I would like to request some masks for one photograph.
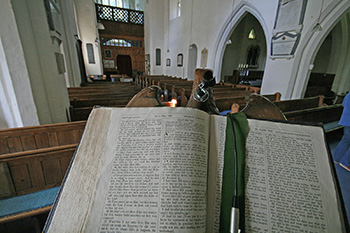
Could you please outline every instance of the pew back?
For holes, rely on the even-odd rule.
[[[7,187],[2,187],[2,192],[0,198],[22,195],[25,194],[54,187],[60,185],[68,167],[77,145],[76,143],[71,145],[67,145],[19,152],[0,155],[0,166],[3,168],[0,173],[2,180],[6,177],[8,177]],[[11,190],[5,194],[4,189]]]
[[[337,105],[332,105],[320,107],[306,109],[288,112],[285,113],[285,115],[289,121],[301,122],[318,123],[324,123],[322,124],[339,121],[340,118],[343,110],[343,106],[340,104],[335,104]]]
[[[27,127],[0,130],[0,154],[4,154],[17,152],[51,147],[63,145],[75,144],[79,142],[82,134],[85,127],[86,121],[80,121],[78,122],[64,123]]]

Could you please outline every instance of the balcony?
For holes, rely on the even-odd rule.
[[[99,4],[95,4],[96,8],[97,20],[103,20],[115,22],[129,23],[130,24],[143,25],[144,23],[144,13],[143,11],[139,11],[121,8],[103,5]]]

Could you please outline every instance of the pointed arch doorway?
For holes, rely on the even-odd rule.
[[[350,63],[348,62],[350,58],[350,12],[347,11],[328,33],[320,43],[320,47],[315,52],[315,56],[312,63],[312,69],[309,75],[305,92],[304,97],[307,97],[321,95],[325,96],[325,103],[327,104],[340,103],[346,92],[350,90]]]
[[[217,40],[214,47],[213,66],[214,75],[216,76],[216,81],[218,82],[223,80],[224,76],[222,69],[222,64],[225,51],[230,38],[232,34],[246,14],[249,13],[254,16],[259,23],[263,30],[265,41],[268,37],[268,33],[267,25],[263,22],[265,22],[260,12],[256,11],[255,6],[250,3],[244,1],[239,3],[231,13],[227,19],[224,23],[217,37]],[[270,51],[270,46],[269,42],[266,45],[266,51]],[[266,62],[266,57],[265,60]]]
[[[246,12],[241,18],[226,40],[224,53],[222,59],[221,76],[221,80],[233,83],[248,83],[255,86],[261,86],[266,62],[267,52],[267,45],[264,31],[260,23],[255,16],[250,13]]]

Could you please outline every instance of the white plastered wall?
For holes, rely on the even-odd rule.
[[[258,20],[264,31],[266,42],[266,49],[267,53],[264,77],[261,94],[268,94],[278,92],[282,93],[282,99],[300,98],[303,97],[310,71],[309,66],[312,62],[325,36],[336,22],[347,9],[350,1],[334,0],[324,0],[321,16],[321,23],[324,30],[320,32],[313,32],[312,29],[316,24],[322,5],[320,0],[308,0],[305,13],[300,42],[293,58],[273,59],[270,57],[271,51],[271,41],[275,19],[279,1],[273,0],[267,0],[263,1],[253,0],[239,1],[241,0],[222,1],[196,0],[182,1],[182,8],[181,17],[172,20],[168,22],[169,16],[168,1],[165,3],[163,15],[153,11],[152,6],[152,0],[145,4],[151,9],[145,14],[152,14],[153,21],[159,20],[164,20],[163,27],[164,47],[163,51],[169,48],[169,53],[162,57],[162,69],[153,70],[153,74],[159,74],[163,73],[171,75],[181,76],[188,73],[186,69],[188,54],[188,46],[191,44],[196,44],[198,48],[198,59],[197,64],[200,64],[200,53],[203,48],[208,48],[208,63],[207,67],[213,69],[218,82],[220,80],[222,61],[227,41],[242,17],[248,12],[250,13]],[[154,53],[154,44],[147,43],[147,39],[153,39],[154,25],[145,27],[145,34],[150,33],[146,40],[146,53]],[[184,54],[184,68],[185,72],[181,71],[176,65],[176,56],[179,52]],[[165,60],[169,57],[172,61],[171,67],[165,67]],[[161,34],[161,29],[157,32]]]
[[[340,50],[337,57],[337,61],[334,65],[336,74],[332,89],[335,93],[340,94],[346,94],[346,92],[350,90],[350,62],[349,64],[350,56],[350,8],[348,12],[340,21],[341,32],[340,37],[341,35],[341,40],[339,44]]]
[[[23,126],[23,124],[20,113],[16,96],[10,75],[9,67],[8,66],[3,45],[0,36],[0,129],[3,129],[15,127],[19,127]]]
[[[93,0],[74,0],[76,9],[78,29],[80,38],[82,42],[82,47],[86,71],[88,75],[99,75],[103,74],[102,62],[100,52],[100,44],[95,40],[98,39],[99,41],[99,36],[98,31],[96,28],[97,21],[96,20],[95,5]],[[88,60],[87,44],[92,44],[94,53],[95,63],[91,65]]]
[[[197,59],[197,65],[200,65],[200,53],[204,48],[208,49],[208,57],[207,68],[213,69],[213,57],[215,44],[217,36],[221,28],[222,22],[225,22],[227,16],[232,9],[232,0],[213,1],[205,0],[194,0],[182,1],[181,10],[181,16],[173,19],[169,21],[169,11],[173,10],[168,8],[170,0],[162,1],[156,0],[154,1],[146,1],[145,8],[145,51],[153,56],[157,47],[162,48],[162,65],[153,69],[155,65],[155,58],[151,60],[151,66],[152,74],[161,74],[165,73],[172,76],[186,77],[188,73],[187,69],[189,48],[190,44],[195,44],[198,50]],[[183,67],[177,67],[177,54],[183,54]],[[167,58],[171,58],[171,66],[167,68],[165,62]]]
[[[30,87],[30,82],[24,57],[23,51],[18,33],[12,6],[10,0],[0,0],[0,62],[1,69],[0,70],[0,92],[1,90],[0,99],[1,107],[0,116],[1,128],[16,127],[35,125],[39,124],[31,88]]]
[[[164,31],[164,21],[163,17],[166,17],[167,13],[167,5],[166,1],[162,0],[152,0],[146,2],[145,7],[145,11],[144,20],[144,27],[145,49],[145,54],[150,54],[150,74],[164,74],[165,61],[168,56],[167,51],[166,53],[167,48],[165,47],[166,39]],[[161,49],[161,65],[156,67],[156,49]],[[175,60],[172,59],[173,64]]]
[[[59,74],[55,53],[60,53],[60,42],[56,39],[58,35],[54,32],[50,32],[43,0],[33,0],[29,1],[21,0],[12,0],[12,2],[18,28],[18,32],[24,52],[24,57],[26,62],[30,80],[30,86],[32,90],[40,124],[50,124],[54,123],[67,122],[67,114],[69,110],[69,102],[66,82],[64,74]],[[65,30],[59,25],[62,25],[62,21],[55,25],[55,30],[61,34]],[[63,46],[65,42],[63,37],[61,37]]]
[[[79,68],[79,63],[77,51],[76,46],[76,39],[75,35],[78,35],[75,14],[75,9],[74,0],[61,0],[59,1],[62,11],[62,19],[64,30],[63,29],[64,44],[63,48],[64,52],[67,70],[66,74],[68,79],[67,86],[70,87],[79,87],[82,81],[82,79]]]

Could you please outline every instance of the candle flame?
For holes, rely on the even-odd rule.
[[[170,105],[170,107],[176,107],[177,103],[177,100],[176,99],[172,99]]]

